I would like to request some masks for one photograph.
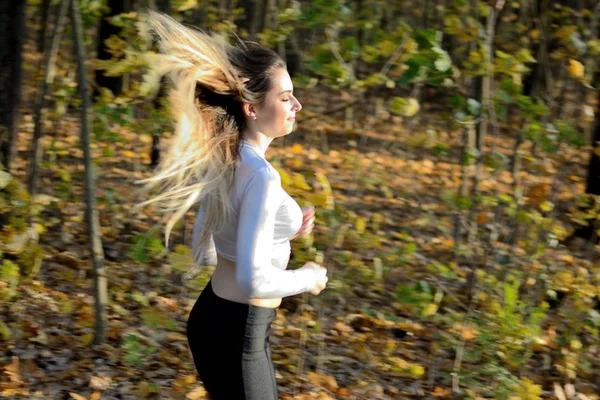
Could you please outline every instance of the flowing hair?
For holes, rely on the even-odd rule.
[[[142,196],[151,198],[136,205],[135,210],[153,203],[166,219],[165,241],[168,246],[169,236],[174,226],[192,206],[202,201],[205,212],[204,224],[198,240],[192,244],[193,253],[196,260],[200,247],[207,244],[212,232],[220,232],[232,216],[233,210],[229,194],[240,149],[240,135],[245,125],[242,103],[259,104],[271,87],[271,76],[273,71],[279,68],[285,68],[285,64],[274,51],[254,43],[244,43],[234,46],[218,35],[205,33],[183,25],[170,17],[153,11],[148,11],[148,22],[150,30],[161,54],[153,62],[149,74],[151,78],[157,80],[166,75],[171,82],[170,99],[172,114],[175,120],[175,131],[167,153],[163,156],[153,176],[136,182],[144,184],[141,190]]]

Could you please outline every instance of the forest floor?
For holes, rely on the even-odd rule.
[[[396,129],[402,122],[394,117],[378,122],[365,117],[354,131],[345,133],[340,115],[324,115],[311,119],[310,109],[322,109],[331,100],[316,93],[304,93],[304,113],[299,118],[299,131],[274,143],[266,155],[283,170],[309,177],[318,172],[324,174],[331,184],[337,212],[329,213],[318,207],[314,243],[325,255],[324,265],[330,270],[329,288],[317,297],[303,295],[285,299],[272,326],[271,342],[281,399],[368,399],[451,398],[452,375],[457,347],[438,347],[439,333],[445,331],[468,340],[466,332],[435,319],[435,314],[448,314],[465,308],[464,280],[438,280],[431,269],[432,264],[454,265],[454,211],[442,201],[442,192],[457,192],[460,182],[460,133],[448,131],[433,110],[421,115],[420,121],[399,134]],[[194,280],[186,281],[181,276],[190,266],[190,258],[183,247],[175,247],[167,257],[149,255],[149,262],[139,262],[130,256],[134,240],[150,230],[158,217],[150,213],[130,214],[131,207],[137,202],[133,180],[150,176],[149,159],[151,137],[121,129],[122,141],[115,145],[96,143],[94,153],[97,164],[97,191],[110,301],[108,307],[109,328],[107,344],[93,346],[94,318],[91,271],[84,218],[82,153],[79,144],[78,114],[74,111],[60,121],[47,121],[44,148],[54,150],[46,153],[38,184],[40,192],[59,198],[56,206],[43,212],[47,231],[40,237],[46,254],[38,276],[19,285],[17,298],[7,305],[8,314],[1,317],[11,330],[2,342],[4,367],[0,368],[0,395],[9,398],[53,399],[133,399],[137,398],[202,399],[206,394],[197,378],[185,336],[186,319],[192,305],[211,275],[211,268],[203,268]],[[521,178],[532,202],[548,197],[554,174],[561,172],[564,179],[556,201],[557,218],[568,224],[567,212],[573,208],[575,196],[584,191],[585,171],[589,149],[562,148],[559,155],[527,164]],[[397,297],[398,284],[427,282],[445,292],[445,299],[432,314],[417,312]],[[556,267],[584,268],[598,274],[598,251],[560,247],[546,249],[541,262],[552,260]],[[565,382],[552,366],[535,365],[540,355],[527,367],[534,382],[543,387],[542,398],[553,398],[555,385]],[[32,125],[30,110],[25,110],[19,145],[20,156],[16,176],[24,183]],[[575,389],[590,399],[600,399],[599,375],[600,363],[596,360],[591,373],[579,375]],[[483,193],[512,192],[512,176],[506,171],[495,177],[486,169],[480,184]],[[296,240],[291,268],[312,257],[306,250],[304,241]],[[509,157],[513,146],[512,134],[490,139]],[[193,219],[191,214],[175,236],[174,243],[187,243]],[[526,266],[530,262],[525,250],[513,249],[516,265]],[[454,269],[458,277],[464,277],[470,266],[467,257]],[[538,352],[552,359],[561,349],[550,345]],[[461,374],[477,374],[479,364],[463,364]],[[311,189],[300,203],[323,190],[308,178]],[[558,323],[550,321],[545,326],[546,338]],[[599,349],[592,346],[589,355],[598,358]],[[508,234],[512,227],[502,225],[501,234]],[[341,224],[331,224],[332,214]],[[481,399],[494,394],[479,393]]]

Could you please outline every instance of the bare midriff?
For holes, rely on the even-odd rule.
[[[282,302],[282,298],[263,299],[249,298],[245,296],[237,283],[236,276],[236,262],[225,258],[217,253],[217,265],[212,277],[212,289],[217,296],[230,301],[266,308],[277,308]]]

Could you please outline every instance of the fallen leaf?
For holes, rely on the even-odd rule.
[[[102,392],[100,391],[94,391],[90,397],[90,400],[100,400],[102,395]]]
[[[205,398],[207,394],[206,390],[202,387],[197,387],[197,388],[190,392],[186,394],[186,399],[191,400],[198,400],[203,399]]]
[[[567,400],[567,399],[566,395],[563,389],[559,384],[555,382],[554,385],[554,393],[558,400]]]

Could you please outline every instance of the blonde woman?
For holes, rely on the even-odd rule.
[[[311,262],[296,270],[286,270],[290,255],[290,240],[296,236],[311,233],[314,223],[314,210],[304,210],[283,190],[279,174],[266,159],[265,153],[273,140],[291,133],[296,115],[303,108],[293,93],[293,85],[284,63],[276,53],[257,44],[249,43],[233,46],[218,38],[183,26],[171,18],[151,12],[149,22],[164,59],[155,65],[157,77],[168,73],[173,86],[171,97],[174,114],[177,120],[175,137],[155,176],[145,180],[147,191],[160,186],[160,194],[141,204],[155,203],[167,214],[166,241],[174,224],[194,205],[200,203],[192,237],[192,249],[197,266],[216,263],[216,268],[208,284],[194,305],[187,324],[187,336],[195,365],[208,393],[216,400],[277,400],[277,389],[269,342],[269,329],[283,297],[308,292],[316,295],[324,289],[328,280],[326,268]]]

